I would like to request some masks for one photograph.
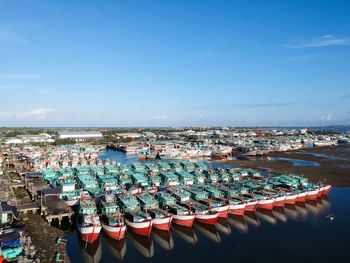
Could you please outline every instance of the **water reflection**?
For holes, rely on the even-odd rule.
[[[305,203],[303,203],[297,202],[295,206],[296,210],[298,214],[298,218],[303,219],[304,219],[308,216],[309,212],[306,207]]]
[[[320,163],[312,161],[310,161],[299,159],[286,158],[272,157],[266,157],[270,159],[268,160],[275,161],[286,161],[292,163],[293,166],[304,167],[315,167],[320,166]]]
[[[259,227],[261,224],[255,213],[256,212],[247,212],[249,213],[245,213],[244,218],[247,223],[255,227]]]
[[[312,200],[308,200],[305,202],[305,206],[308,211],[312,214],[316,215],[320,213],[320,206],[318,206],[316,201]]]
[[[266,224],[271,224],[286,223],[289,221],[304,221],[308,216],[315,215],[321,216],[321,213],[327,213],[331,206],[330,201],[326,198],[321,198],[316,201],[301,203],[294,205],[287,205],[283,208],[275,208],[272,210],[258,210],[254,212],[245,213],[243,216],[233,215],[229,214],[227,218],[220,218],[215,226],[196,222],[191,228],[173,224],[170,232],[153,229],[151,237],[140,236],[132,232],[128,232],[125,239],[118,241],[110,238],[103,233],[97,241],[92,244],[88,244],[79,238],[81,260],[73,259],[72,262],[110,262],[112,257],[119,262],[127,259],[127,242],[132,245],[130,252],[134,249],[138,251],[140,256],[149,259],[155,257],[154,241],[161,250],[156,250],[158,254],[162,251],[172,251],[177,244],[181,247],[181,243],[186,243],[195,246],[198,241],[197,235],[202,239],[206,239],[216,244],[220,244],[222,240],[220,234],[228,236],[233,236],[232,232],[236,230],[242,234],[247,233],[250,227],[255,228],[262,227]],[[102,247],[106,245],[103,251],[104,255],[102,253]],[[74,232],[75,237],[79,236]]]
[[[263,220],[271,224],[276,224],[276,222],[277,222],[275,217],[271,210],[261,209],[261,210],[259,209],[255,212],[258,217]]]
[[[217,230],[221,233],[225,234],[226,235],[230,235],[232,231],[231,232],[231,228],[226,219],[220,217],[218,220],[218,221],[216,225]]]
[[[289,218],[294,220],[297,219],[298,215],[298,213],[296,209],[295,205],[288,204],[284,206],[284,212],[288,219]]]
[[[125,238],[121,240],[116,240],[111,238],[106,235],[104,235],[105,240],[107,241],[107,245],[110,252],[114,258],[120,261],[125,257],[127,249],[126,242]]]
[[[188,243],[192,245],[194,245],[196,244],[198,239],[197,236],[193,230],[193,228],[191,228],[174,224],[173,223],[171,228],[174,233]]]
[[[221,242],[221,238],[217,231],[216,226],[214,225],[210,225],[198,222],[195,222],[194,225],[195,230],[197,231],[210,240],[216,243],[220,243]]]
[[[244,217],[236,215],[228,215],[227,220],[229,224],[240,232],[243,233],[247,233],[248,231],[248,226],[244,218]]]
[[[284,223],[286,223],[288,221],[287,216],[284,211],[284,208],[282,207],[276,207],[278,208],[274,208],[272,211],[273,214],[276,219]]]
[[[152,258],[154,255],[154,250],[153,241],[151,237],[148,237],[136,234],[130,231],[127,235],[127,239],[130,240],[133,245],[140,254],[147,258]]]
[[[304,167],[315,167],[320,166],[320,163],[313,161],[304,160],[300,159],[289,158],[281,157],[271,157],[267,156],[259,157],[255,157],[244,156],[240,157],[237,157],[231,160],[240,160],[259,161],[278,161],[289,162],[293,165],[291,166]]]
[[[173,249],[174,247],[174,243],[171,232],[163,231],[157,229],[153,229],[152,231],[152,235],[154,239],[157,243],[161,247],[165,250],[169,251]]]
[[[93,243],[92,244],[85,241],[80,238],[79,239],[80,248],[82,257],[84,262],[87,263],[96,263],[101,261],[102,255],[101,241],[99,240],[101,239],[100,237]]]

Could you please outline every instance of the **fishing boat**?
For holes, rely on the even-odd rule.
[[[322,191],[322,194],[325,196],[327,196],[332,187],[329,183],[328,185],[325,185]]]
[[[203,172],[205,173],[203,174],[205,174],[207,179],[206,182],[210,184],[214,184],[218,182],[219,180],[218,174],[216,173],[214,172],[216,171],[211,170],[207,170]]]
[[[102,193],[109,193],[118,194],[122,193],[122,188],[119,186],[118,181],[115,177],[111,176],[111,174],[100,174],[98,175],[97,176],[97,181],[98,181],[100,185],[100,189],[104,192]]]
[[[126,229],[126,226],[124,222],[124,218],[121,214],[119,207],[116,202],[116,200],[113,194],[111,195],[105,195],[103,200],[101,200],[100,207],[101,207],[102,221],[102,227],[106,234],[110,237],[117,240],[124,238],[125,233]]]
[[[309,186],[304,189],[305,190],[307,194],[306,195],[306,199],[309,200],[313,200],[313,201],[317,199],[318,195],[319,189],[314,186],[309,185]]]
[[[215,211],[214,211],[207,205],[198,202],[190,198],[192,196],[191,195],[198,199],[195,200],[199,200],[203,198],[207,198],[207,194],[203,191],[200,193],[201,192],[192,191],[192,194],[190,191],[177,188],[178,189],[172,189],[170,190],[177,200],[179,205],[183,206],[190,210],[196,215],[195,217],[195,221],[201,222],[206,224],[210,224],[214,225],[217,222],[219,213]]]
[[[208,200],[203,201],[207,203],[208,203],[212,210],[218,212],[218,217],[220,217],[227,218],[228,212],[230,205],[228,200],[224,198],[224,197],[221,191],[216,188],[215,186],[207,185],[202,188],[202,189],[208,193],[210,199]]]
[[[259,193],[266,196],[270,197],[271,199],[274,198],[273,206],[278,207],[284,207],[285,202],[286,198],[286,195],[283,193],[276,191],[265,190],[261,190],[256,193]]]
[[[196,170],[191,172],[193,174],[194,178],[194,183],[197,185],[203,185],[205,183],[206,179],[206,176],[201,172]]]
[[[137,234],[148,236],[150,235],[152,229],[153,221],[148,214],[141,210],[140,204],[134,196],[130,194],[122,194],[117,196],[119,206],[125,214],[124,216],[126,225],[129,229]]]
[[[81,199],[79,205],[79,207],[77,219],[77,228],[79,232],[82,239],[83,240],[89,243],[93,243],[99,236],[99,234],[101,230],[101,225],[100,220],[97,214],[97,209],[95,204],[93,200],[91,199]]]
[[[148,186],[144,188],[144,191],[148,192],[152,194],[156,193],[158,191],[158,187],[162,186],[161,185],[161,177],[156,173],[152,171],[151,171],[147,173],[146,176],[148,180]]]
[[[76,182],[72,181],[66,181],[62,182],[59,182],[59,186],[61,189],[60,198],[64,201],[70,206],[74,206],[78,204],[80,198],[81,192],[80,194],[80,190],[76,189]]]
[[[195,218],[195,214],[190,210],[184,207],[177,204],[176,202],[176,198],[172,196],[171,195],[170,193],[163,191],[159,191],[155,196],[158,201],[159,201],[160,207],[171,214],[173,218],[172,221],[175,224],[190,227],[193,225]]]
[[[121,172],[119,173],[115,176],[117,179],[120,186],[125,187],[131,185],[132,185],[132,180],[126,172]]]
[[[307,200],[306,199],[307,192],[303,191],[299,191],[296,199],[296,202],[303,203]]]
[[[175,172],[175,174],[179,177],[180,185],[185,186],[192,186],[194,183],[194,176],[191,174],[187,172],[183,171],[181,172]]]
[[[173,216],[169,213],[159,208],[159,203],[151,194],[147,193],[143,193],[139,195],[138,194],[137,198],[139,201],[143,210],[150,215],[153,220],[153,227],[159,230],[168,231],[170,230],[171,222],[173,218]]]
[[[162,180],[162,185],[166,187],[178,186],[180,184],[179,181],[178,176],[176,174],[172,173],[168,172],[170,173],[161,173],[160,176]]]
[[[87,191],[92,195],[98,194],[99,190],[99,184],[91,175],[87,173],[88,174],[79,174],[78,177],[78,186],[82,189],[86,190]]]
[[[143,192],[147,192],[152,194],[156,192],[158,189],[154,184],[153,182],[149,182],[151,181],[144,175],[138,172],[136,173],[132,173],[131,176],[132,180],[134,184],[134,192],[131,194],[140,194],[143,190]],[[142,169],[138,167],[137,169],[140,170]]]
[[[242,215],[244,214],[247,203],[242,200],[244,198],[237,196],[239,195],[239,191],[235,188],[234,187],[230,187],[230,185],[216,185],[216,188],[221,191],[223,195],[228,201],[229,206],[228,213],[238,215]]]

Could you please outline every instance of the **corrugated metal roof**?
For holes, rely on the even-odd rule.
[[[57,134],[62,135],[102,135],[102,133],[98,131],[83,131],[81,132],[57,132]]]

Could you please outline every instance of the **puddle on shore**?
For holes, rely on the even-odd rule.
[[[330,155],[319,153],[303,152],[294,152],[297,154],[311,155],[316,157],[323,158],[330,160],[348,160],[346,159],[341,157],[333,156],[335,155]]]
[[[304,167],[315,167],[320,166],[320,163],[314,161],[310,161],[299,159],[290,158],[278,157],[266,157],[268,156],[260,157],[253,157],[244,156],[240,157],[234,157],[230,159],[233,160],[239,160],[246,161],[244,160],[255,161],[283,161],[292,163],[293,166]]]
[[[304,167],[315,167],[320,166],[320,163],[312,161],[308,161],[299,159],[285,158],[273,157],[269,157],[267,158],[271,161],[286,161],[292,163],[293,166]]]

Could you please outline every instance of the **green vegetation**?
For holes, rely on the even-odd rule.
[[[73,139],[59,139],[54,142],[50,144],[54,145],[65,145],[74,144],[77,142]]]
[[[37,135],[43,133],[47,133],[51,135],[55,133],[55,131],[54,130],[39,128],[2,128],[1,131],[4,137],[10,138],[11,137],[15,137],[19,135]]]
[[[102,139],[98,140],[98,142],[109,144],[110,143],[124,143],[131,142],[134,140],[131,138],[123,138],[111,136],[106,136]]]

